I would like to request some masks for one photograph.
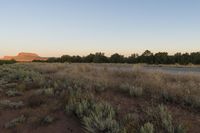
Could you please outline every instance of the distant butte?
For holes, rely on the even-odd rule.
[[[13,59],[19,62],[32,62],[34,60],[39,60],[44,61],[48,59],[49,58],[41,57],[38,55],[34,53],[30,53],[23,52],[19,53],[17,56],[5,56],[4,55],[3,60],[13,60]]]

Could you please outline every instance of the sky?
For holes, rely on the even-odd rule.
[[[107,55],[118,53],[126,55],[134,53],[141,53],[147,49],[153,52],[166,51],[172,54],[178,52],[183,52],[200,51],[200,0],[0,0],[0,56],[9,55],[15,55],[20,52],[33,52],[45,57],[54,56],[60,56],[64,54],[75,55],[86,55],[90,53],[103,52]]]

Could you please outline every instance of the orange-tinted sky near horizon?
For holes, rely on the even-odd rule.
[[[0,1],[0,57],[7,55],[15,55],[20,52],[33,52],[45,57],[60,56],[64,54],[75,55],[86,55],[90,53],[103,52],[107,55],[115,53],[119,53],[127,56],[133,53],[138,53],[140,54],[147,49],[155,53],[159,51],[163,52],[165,51],[171,54],[178,52],[195,52],[200,51],[200,19],[199,15],[200,11],[200,1],[196,0],[191,1],[185,0],[166,0],[168,1],[152,0],[135,1],[129,0],[78,0],[74,1],[58,0],[21,0],[19,1],[13,0],[7,1]]]

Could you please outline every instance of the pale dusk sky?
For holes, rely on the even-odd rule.
[[[86,55],[90,53],[103,52],[109,55],[117,52],[121,54],[128,55],[132,53],[141,53],[148,49],[153,52],[166,51],[172,54],[176,52],[193,52],[200,51],[200,0],[0,0],[0,56],[9,55],[15,55],[20,52],[33,52],[43,56],[60,56],[64,54],[77,55]]]

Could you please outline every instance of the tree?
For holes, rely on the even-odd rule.
[[[71,62],[78,63],[82,62],[82,58],[79,56],[72,56],[71,58]]]
[[[104,53],[99,52],[95,54],[93,60],[94,63],[107,63],[108,62],[108,58],[104,55]]]
[[[90,54],[85,57],[83,57],[83,62],[89,63],[93,62],[95,54],[94,56],[94,54]]]
[[[124,61],[124,56],[122,55],[118,55],[120,54],[116,53],[112,55],[111,54],[110,61],[109,59],[110,63],[123,63]]]
[[[147,50],[139,57],[139,62],[144,63],[153,64],[154,63],[153,58],[153,53],[151,51]]]
[[[196,64],[200,64],[200,52],[192,52],[190,55],[191,63]]]
[[[168,55],[168,53],[166,52],[159,52],[155,54],[154,57],[154,63],[157,64],[169,64]]]
[[[57,62],[61,62],[60,58],[50,57],[52,58],[48,58],[48,60],[46,62],[52,63]]]
[[[107,57],[103,54],[105,53],[98,52],[94,54],[90,54],[84,57],[78,56],[78,55],[76,56],[64,55],[59,58],[52,57],[50,58],[46,61],[40,61],[34,60],[33,62],[75,62],[82,62],[93,63],[91,62],[98,63],[138,63],[157,64],[172,64],[176,63],[185,65],[190,63],[195,64],[200,64],[200,52],[184,53],[177,53],[173,55],[168,55],[168,53],[166,52],[160,52],[153,54],[151,51],[147,50],[139,56],[138,54],[132,54],[132,55],[128,57],[124,57],[124,56],[117,53],[114,54],[109,57]],[[2,61],[1,61],[2,63],[4,62]]]
[[[65,55],[61,56],[61,59],[60,59],[62,63],[67,62],[71,62],[71,56],[69,55]]]
[[[144,57],[152,56],[154,54],[150,51],[148,50],[144,50],[146,51],[140,56],[146,56]]]
[[[129,63],[137,63],[138,61],[138,59],[137,59],[139,55],[137,54],[133,54],[127,58],[126,62]]]

